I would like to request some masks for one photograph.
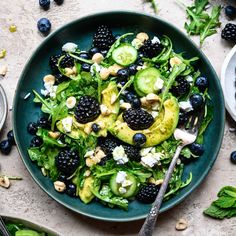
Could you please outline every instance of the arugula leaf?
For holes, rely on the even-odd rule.
[[[23,224],[19,224],[18,222],[18,224],[14,223],[6,223],[6,226],[8,230],[11,235],[15,235],[15,233],[21,229],[25,228],[24,227]]]
[[[218,32],[216,30],[215,28],[220,26],[222,24],[219,21],[219,17],[221,10],[221,6],[214,6],[212,9],[211,15],[209,20],[205,26],[200,32],[200,45],[202,45],[205,39],[206,38]]]

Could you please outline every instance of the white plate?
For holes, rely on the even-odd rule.
[[[223,91],[225,98],[225,103],[227,111],[228,111],[234,120],[235,122],[236,120],[236,72],[236,44],[231,50],[224,60],[223,65],[221,71],[221,83]]]
[[[2,86],[0,84],[0,132],[5,122],[7,116],[7,112],[8,108],[7,103],[6,95]]]

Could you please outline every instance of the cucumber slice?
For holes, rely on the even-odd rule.
[[[125,193],[121,193],[119,190],[120,187],[122,187],[121,184],[117,183],[116,181],[117,173],[112,176],[110,180],[110,186],[112,191],[115,195],[120,196],[126,198],[128,198],[134,196],[136,194],[137,188],[138,183],[136,177],[134,175],[127,172],[126,171],[127,177],[126,175],[126,179],[132,182],[132,184],[126,187],[125,186],[126,191]]]
[[[122,66],[127,66],[135,62],[138,56],[138,52],[137,51],[132,45],[128,44],[123,44],[121,45],[115,49],[114,50],[112,53],[112,59],[118,64]]]
[[[144,96],[150,93],[155,93],[156,91],[154,88],[155,83],[157,79],[161,77],[161,74],[159,70],[153,67],[149,67],[138,72],[135,77],[134,82],[134,88],[138,95],[143,96]]]

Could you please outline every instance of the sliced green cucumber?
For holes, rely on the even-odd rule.
[[[115,49],[114,50],[112,53],[112,59],[118,64],[122,66],[127,66],[135,62],[137,58],[138,54],[137,50],[131,45],[129,44],[123,44],[121,45]]]
[[[119,190],[120,187],[122,187],[121,184],[117,183],[116,181],[117,173],[112,176],[110,180],[110,186],[112,191],[115,195],[120,196],[126,198],[128,198],[134,196],[136,194],[137,188],[138,183],[136,177],[134,175],[127,172],[126,171],[127,177],[126,175],[126,180],[128,180],[132,182],[132,184],[126,187],[124,187],[126,191],[125,193],[121,193]]]
[[[32,230],[28,230],[26,229],[24,230],[20,230],[15,233],[15,236],[40,236],[45,235]]]
[[[156,91],[154,87],[155,83],[157,80],[157,79],[161,77],[161,74],[159,70],[153,67],[149,67],[138,72],[135,77],[134,82],[134,86],[135,90],[140,96],[144,96],[150,93],[155,93]]]

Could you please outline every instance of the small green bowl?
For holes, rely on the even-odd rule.
[[[122,34],[126,32],[147,32],[150,36],[159,35],[166,35],[170,37],[173,42],[174,48],[176,52],[185,52],[185,56],[190,57],[198,56],[200,58],[198,66],[203,75],[209,79],[210,88],[209,90],[214,108],[214,118],[205,134],[204,144],[206,149],[204,155],[196,161],[186,166],[183,176],[186,179],[190,171],[193,173],[193,179],[190,185],[183,189],[176,195],[162,205],[161,212],[166,211],[180,202],[194,190],[204,179],[213,165],[219,151],[223,137],[225,113],[224,102],[220,84],[217,76],[210,63],[201,51],[196,47],[192,41],[179,30],[172,25],[159,18],[140,13],[119,11],[96,14],[84,17],[68,24],[59,29],[47,37],[32,55],[25,67],[18,84],[14,100],[13,113],[13,122],[15,138],[23,161],[34,179],[43,190],[58,202],[70,209],[81,214],[94,218],[109,221],[117,221],[122,222],[136,220],[145,218],[150,209],[150,205],[142,204],[136,201],[130,203],[128,212],[118,209],[110,209],[95,201],[87,205],[83,204],[79,199],[70,197],[65,194],[61,194],[55,191],[51,180],[43,176],[39,168],[29,158],[27,151],[32,136],[28,134],[26,129],[27,125],[30,121],[35,121],[40,117],[41,113],[40,108],[33,103],[33,96],[24,101],[24,96],[34,89],[38,91],[43,87],[42,78],[45,75],[51,73],[48,63],[50,55],[59,53],[63,44],[67,42],[74,42],[78,44],[80,49],[87,50],[91,44],[93,35],[98,25],[105,24],[109,25],[115,34]]]

